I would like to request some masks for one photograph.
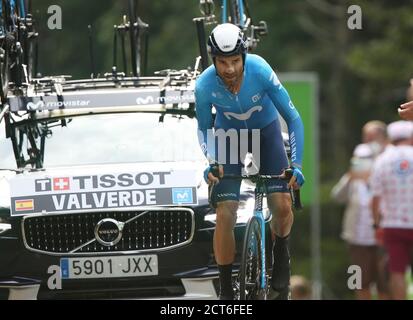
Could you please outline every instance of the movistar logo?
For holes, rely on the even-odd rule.
[[[27,103],[27,109],[30,110],[37,110],[41,108],[44,108],[44,102],[40,100],[36,103],[30,102]]]
[[[243,121],[248,120],[254,112],[259,111],[257,112],[261,112],[263,108],[261,107],[263,106],[254,106],[254,107],[248,110],[247,112],[239,114],[238,113],[228,112],[224,112],[224,116],[229,120],[231,120],[231,117],[238,120]]]

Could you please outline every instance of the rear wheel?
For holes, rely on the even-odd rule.
[[[259,221],[256,217],[252,217],[248,222],[244,239],[241,263],[239,274],[239,288],[240,292],[239,294],[240,300],[250,300],[265,299],[266,294],[265,289],[261,289],[262,258],[261,238],[262,239],[261,229]]]

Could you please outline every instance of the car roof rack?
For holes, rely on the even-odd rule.
[[[2,107],[0,114],[0,120],[6,117],[6,137],[11,139],[15,157],[18,168],[43,168],[43,163],[46,138],[53,126],[66,126],[68,118],[85,115],[95,114],[132,112],[139,113],[161,113],[160,121],[163,121],[164,115],[169,114],[180,116],[195,117],[195,98],[194,94],[195,80],[198,74],[197,67],[195,71],[185,70],[178,71],[169,69],[156,72],[154,76],[126,77],[122,74],[116,73],[105,74],[105,78],[96,78],[76,80],[71,80],[69,76],[56,76],[32,79],[24,89],[8,96],[6,102]],[[28,145],[26,148],[23,142],[27,140]]]
[[[81,114],[93,112],[102,113],[119,111],[152,112],[168,112],[168,110],[182,111],[184,113],[190,109],[194,109],[193,105],[195,101],[194,92],[194,73],[187,71],[164,70],[156,73],[160,76],[146,77],[120,77],[106,76],[105,78],[74,80],[68,80],[68,76],[60,76],[35,79],[28,85],[26,95],[8,95],[7,102],[10,112],[19,112],[24,111],[37,114],[33,118],[53,117],[56,113],[63,117],[66,112],[73,115],[77,113]],[[46,110],[43,116],[39,115]]]

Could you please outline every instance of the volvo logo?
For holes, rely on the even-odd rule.
[[[99,221],[96,226],[94,232],[96,240],[101,244],[105,246],[111,246],[115,245],[119,242],[122,237],[123,227],[124,229],[124,223],[115,220],[110,218],[106,218]]]

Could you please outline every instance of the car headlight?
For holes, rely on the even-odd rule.
[[[254,210],[255,199],[251,197],[245,200],[240,200],[239,205],[239,206],[237,213],[237,224],[245,224],[253,214]],[[267,220],[271,217],[271,214],[269,210],[267,205],[266,198],[264,198],[263,203],[263,211],[264,219]],[[205,221],[212,222],[210,223],[216,224],[216,214],[212,213],[210,214],[205,215]]]

